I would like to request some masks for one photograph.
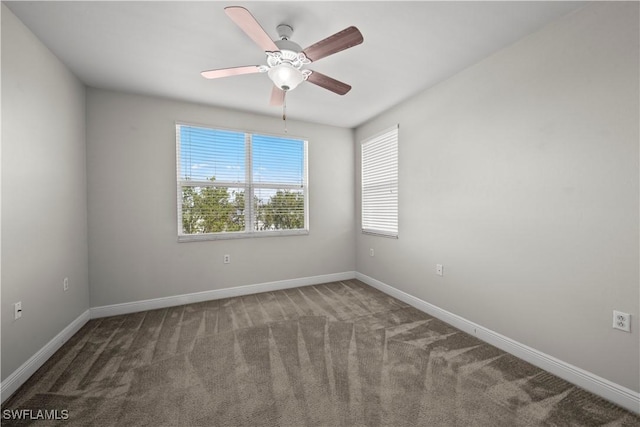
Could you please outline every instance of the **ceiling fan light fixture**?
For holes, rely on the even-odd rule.
[[[301,71],[290,64],[285,62],[282,63],[270,68],[268,72],[268,76],[277,87],[284,91],[289,91],[294,89],[308,77]]]
[[[201,75],[208,79],[255,73],[267,73],[274,86],[272,90],[270,105],[283,105],[285,93],[296,88],[299,84],[306,80],[320,87],[341,95],[346,94],[352,87],[320,73],[302,68],[310,63],[352,47],[363,42],[363,37],[359,30],[353,26],[347,28],[303,49],[296,43],[290,40],[294,28],[286,24],[282,24],[276,27],[280,39],[275,41],[267,34],[255,18],[246,8],[239,6],[229,6],[224,9],[229,18],[266,54],[267,65],[253,65],[203,71]]]

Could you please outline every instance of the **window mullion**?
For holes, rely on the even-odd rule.
[[[293,184],[271,183],[259,183],[255,182],[257,183],[252,183],[252,186],[257,189],[263,188],[268,189],[288,189],[301,190],[305,188],[305,185],[301,184]]]
[[[304,227],[308,230],[310,225],[309,218],[310,213],[309,210],[309,196],[308,173],[308,146],[305,141],[303,148],[303,182],[304,204]]]
[[[183,232],[183,224],[182,201],[182,188],[181,175],[183,171],[181,169],[181,148],[180,129],[180,125],[176,124],[176,168],[177,188],[176,186],[177,194],[177,225],[178,235],[181,235]]]
[[[255,219],[253,202],[254,198],[254,191],[252,171],[252,135],[246,132],[245,137],[245,232],[252,232],[255,228]]]

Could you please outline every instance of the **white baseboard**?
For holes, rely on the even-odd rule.
[[[0,389],[1,401],[2,403],[9,397],[41,367],[65,342],[82,328],[90,319],[90,311],[86,310],[59,333],[35,354],[31,357],[1,383]]]
[[[640,413],[640,393],[617,384],[537,350],[445,310],[361,273],[356,272],[356,278],[377,289],[406,303],[455,327],[530,363],[607,400],[636,413]]]
[[[352,279],[356,277],[354,271],[344,272],[292,279],[214,290],[200,292],[167,297],[110,305],[90,308],[92,318],[98,318],[156,309],[182,305],[218,299],[241,296],[284,289]]]

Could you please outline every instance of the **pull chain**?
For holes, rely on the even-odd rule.
[[[285,90],[283,97],[283,114],[284,128],[284,132],[287,133],[288,131],[287,127],[286,114],[286,94],[287,92]]]

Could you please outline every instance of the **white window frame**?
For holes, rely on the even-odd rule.
[[[184,242],[263,237],[309,235],[309,202],[308,179],[308,139],[289,135],[280,135],[241,130],[237,130],[183,122],[176,122],[175,128],[176,132],[176,171],[177,193],[177,222],[178,242]],[[205,181],[184,180],[181,176],[181,161],[180,130],[181,126],[197,127],[212,130],[218,130],[243,133],[245,137],[245,182]],[[189,234],[183,233],[182,208],[182,190],[183,186],[207,187],[244,188],[245,200],[245,230],[241,231]],[[302,140],[304,161],[303,182],[301,185],[296,184],[253,182],[252,151],[252,139],[254,135],[296,140]],[[304,228],[300,229],[272,230],[255,230],[256,220],[252,201],[256,190],[260,188],[282,190],[302,190],[304,198]]]
[[[398,238],[399,222],[399,190],[398,134],[399,126],[396,125],[361,141],[361,233],[392,238]]]

